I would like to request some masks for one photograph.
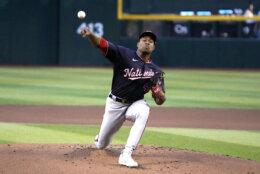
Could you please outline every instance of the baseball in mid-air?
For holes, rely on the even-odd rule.
[[[83,11],[78,11],[77,15],[79,19],[84,19],[86,17],[86,13]]]

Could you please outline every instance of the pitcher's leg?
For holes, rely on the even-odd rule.
[[[146,127],[146,126],[150,112],[150,108],[146,102],[144,101],[146,100],[139,100],[131,105],[128,109],[126,113],[126,119],[134,122],[134,124],[131,129],[125,148],[126,151],[130,151],[134,150],[139,142]]]
[[[119,103],[112,100],[113,99],[108,98],[106,104],[105,114],[104,114],[102,123],[98,134],[95,138],[95,146],[96,144],[97,148],[102,149],[109,145],[113,138],[115,134],[120,128],[125,120],[125,114],[127,107]]]
[[[135,122],[131,129],[125,148],[121,153],[119,159],[118,164],[123,165],[130,167],[138,167],[138,163],[132,159],[132,153],[135,148],[136,148],[138,143],[141,138],[146,126],[146,124],[148,120],[150,109],[147,103],[143,100],[141,100],[134,102],[127,110],[126,115],[126,119]]]

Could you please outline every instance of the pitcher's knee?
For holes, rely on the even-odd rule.
[[[105,144],[101,144],[97,141],[95,141],[96,148],[99,149],[103,149],[107,146]]]
[[[107,146],[101,146],[103,145],[96,144],[96,148],[99,149],[103,149]]]
[[[95,145],[97,149],[104,149],[106,147],[104,143],[100,143],[99,139],[99,135],[97,135],[94,140]]]

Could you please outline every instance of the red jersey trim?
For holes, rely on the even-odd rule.
[[[104,56],[105,55],[107,54],[108,46],[108,42],[102,37],[101,36],[100,45],[98,47]]]

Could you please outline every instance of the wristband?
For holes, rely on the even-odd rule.
[[[158,94],[161,90],[159,86],[156,86],[156,87],[152,89],[152,92],[156,94]]]

